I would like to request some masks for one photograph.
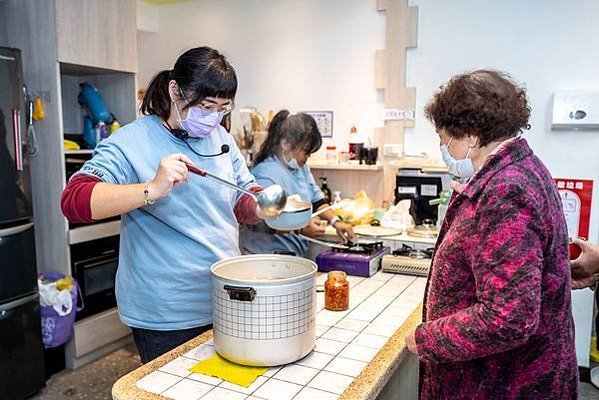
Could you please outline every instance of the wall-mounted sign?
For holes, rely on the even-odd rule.
[[[308,114],[314,118],[318,127],[320,134],[321,132],[321,137],[326,138],[331,138],[333,135],[333,111],[302,111],[302,113]]]
[[[384,121],[398,121],[407,120],[411,121],[415,119],[415,108],[398,108],[396,109],[384,109],[383,113],[383,117]]]
[[[554,180],[557,186],[562,202],[564,214],[565,214],[569,237],[583,237],[588,239],[590,219],[593,181],[589,180],[555,178]]]

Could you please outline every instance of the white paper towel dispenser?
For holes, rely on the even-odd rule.
[[[552,116],[552,129],[599,129],[599,89],[594,90],[559,90],[554,93]]]

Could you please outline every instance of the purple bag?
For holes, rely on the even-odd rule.
[[[62,345],[68,341],[71,337],[76,314],[79,311],[83,308],[83,303],[79,286],[73,277],[74,287],[70,292],[71,298],[73,302],[73,307],[70,313],[64,316],[59,315],[52,306],[40,306],[42,330],[42,340],[45,348],[54,348]],[[40,274],[40,278],[45,280],[54,281],[65,278],[65,275],[57,272],[48,272]]]

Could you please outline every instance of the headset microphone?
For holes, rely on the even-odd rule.
[[[228,145],[226,144],[222,144],[220,153],[210,154],[203,154],[199,153],[192,148],[186,139],[182,139],[193,153],[201,157],[206,158],[216,157],[224,154],[228,153],[230,149]]]
[[[185,141],[186,140],[189,138],[189,135],[187,131],[183,129],[169,129],[170,131],[177,139]]]
[[[192,148],[188,142],[190,136],[186,130],[182,129],[171,129],[169,125],[170,132],[178,139],[183,141],[193,153],[201,157],[206,158],[216,157],[225,154],[229,152],[230,148],[226,143],[221,146],[221,152],[213,154],[203,154],[199,153]]]

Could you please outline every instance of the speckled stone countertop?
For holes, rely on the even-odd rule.
[[[150,399],[199,399],[204,400],[227,399],[267,400],[338,399],[344,400],[375,399],[408,352],[403,338],[421,322],[423,295],[426,279],[380,272],[370,278],[348,277],[352,288],[350,294],[351,303],[349,311],[333,312],[324,309],[324,296],[320,292],[317,297],[317,338],[314,350],[305,358],[287,366],[272,368],[248,388],[243,388],[215,378],[189,372],[188,367],[214,354],[211,330],[124,376],[115,383],[112,390],[113,398],[117,400]],[[327,275],[319,274],[317,284],[323,282]]]

